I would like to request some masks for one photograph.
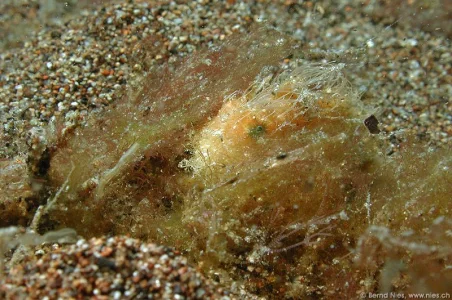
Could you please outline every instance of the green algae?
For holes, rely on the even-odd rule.
[[[238,281],[255,294],[292,298],[320,295],[326,298],[352,298],[361,293],[388,289],[388,276],[409,278],[392,286],[395,291],[411,291],[419,289],[418,280],[432,281],[429,270],[437,270],[437,283],[449,280],[450,250],[438,254],[437,249],[448,249],[447,233],[450,229],[451,157],[446,151],[429,149],[408,139],[401,146],[399,153],[388,156],[386,139],[383,134],[371,134],[364,123],[373,110],[361,104],[357,93],[342,75],[340,65],[304,63],[298,68],[274,76],[272,67],[295,51],[287,37],[258,30],[245,38],[236,37],[215,50],[197,53],[174,69],[153,69],[132,84],[128,93],[109,110],[90,119],[87,125],[68,135],[59,137],[53,146],[48,177],[55,201],[43,226],[70,227],[86,237],[108,234],[127,234],[177,247],[208,274],[213,274],[226,286]],[[402,260],[404,268],[394,273],[384,271]],[[437,292],[445,288],[432,284],[422,288]],[[422,252],[409,245],[423,245]],[[380,272],[386,277],[378,282]]]

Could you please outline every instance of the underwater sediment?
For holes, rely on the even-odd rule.
[[[444,149],[423,145],[411,135],[397,134],[397,152],[389,151],[387,114],[384,128],[376,124],[373,107],[364,105],[360,98],[362,87],[348,83],[343,73],[349,64],[300,62],[296,64],[280,64],[285,58],[314,57],[293,46],[300,44],[281,34],[263,29],[247,35],[228,37],[223,44],[190,54],[180,64],[149,67],[152,59],[161,56],[152,38],[135,48],[129,64],[121,51],[121,66],[136,63],[144,72],[128,77],[128,86],[123,98],[113,101],[107,111],[91,115],[83,127],[65,129],[62,120],[51,123],[46,132],[32,132],[31,157],[0,160],[1,191],[2,225],[28,225],[42,234],[65,227],[73,228],[85,238],[107,235],[130,235],[144,242],[133,241],[132,255],[149,241],[174,247],[206,275],[234,293],[243,290],[267,298],[353,298],[368,292],[449,292],[451,247],[450,231],[451,159],[447,135],[436,133],[444,142]],[[422,88],[415,53],[439,49],[418,60],[426,70],[434,71],[444,93],[447,79],[447,55],[442,54],[437,39],[400,41],[401,52],[390,52],[393,59],[410,57],[410,72],[389,73],[393,86],[411,77],[401,101],[424,94],[436,99],[442,96],[434,80]],[[121,253],[108,253],[108,247],[121,249],[124,239],[117,237],[121,247],[104,239],[80,242],[72,248],[81,264],[115,273],[111,261],[100,260],[90,252],[87,261],[76,247],[98,248],[113,261],[122,259]],[[21,274],[23,280],[3,286],[23,295],[22,285],[27,281],[39,290],[43,284],[31,279],[54,271],[51,267],[36,268],[36,260],[31,258],[6,274]],[[448,115],[428,108],[427,124],[448,133]],[[112,78],[125,82],[119,68],[111,75],[97,74],[112,86]],[[379,47],[368,46],[376,61],[388,60]],[[134,19],[128,16],[126,21],[117,19],[109,28],[118,25],[110,34],[125,31],[120,25]],[[174,294],[186,285],[173,285],[179,278],[174,275],[168,282]],[[388,87],[381,92],[395,98],[401,95]],[[431,58],[443,62],[444,69],[431,67]],[[3,235],[0,250],[13,248]],[[47,287],[51,293],[60,286],[56,279]],[[118,290],[102,290],[103,295],[116,296]],[[313,36],[317,27],[311,25],[305,20]],[[166,278],[159,273],[145,279]],[[53,250],[41,260],[51,260]],[[138,20],[146,10],[140,6]],[[441,114],[438,122],[428,119]],[[60,264],[66,271],[70,261]],[[184,51],[192,46],[181,42]],[[25,243],[23,237],[11,244]],[[406,117],[394,118],[395,125]],[[44,240],[33,235],[37,244]],[[24,98],[31,92],[24,88]]]

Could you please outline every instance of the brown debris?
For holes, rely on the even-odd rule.
[[[369,132],[373,134],[377,134],[380,133],[380,129],[378,127],[379,122],[377,118],[373,115],[370,116],[364,120],[364,123],[367,128],[368,128]]]

